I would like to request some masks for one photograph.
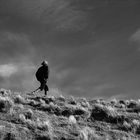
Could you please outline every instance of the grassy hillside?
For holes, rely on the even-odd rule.
[[[7,90],[1,89],[0,92],[0,140],[140,140],[140,101],[130,100],[113,100],[109,102],[102,99],[94,100],[95,99],[88,100],[84,98],[74,98],[72,97],[66,98],[62,96],[56,97],[52,96],[44,97],[42,94],[28,95],[20,93],[15,93]]]

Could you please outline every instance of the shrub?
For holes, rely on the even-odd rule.
[[[13,133],[7,133],[4,138],[3,140],[17,140],[16,137]]]
[[[24,114],[20,114],[19,117],[20,121],[24,124],[26,124],[28,128],[34,130],[36,126],[35,122],[33,120],[27,119],[26,118]]]
[[[24,124],[26,122],[26,118],[25,115],[21,114],[19,114],[19,118]]]
[[[134,100],[130,100],[127,106],[129,108],[135,108],[137,106],[138,102]]]
[[[120,107],[125,110],[126,110],[126,108],[125,104],[121,104]]]
[[[81,102],[80,102],[82,107],[89,108],[90,109],[91,108],[89,102],[84,98],[82,98]]]
[[[0,112],[8,113],[6,112],[10,111],[10,109],[14,104],[10,98],[6,97],[1,97],[0,95]]]
[[[57,99],[60,101],[65,102],[65,97],[62,95],[60,95]]]
[[[87,113],[85,109],[82,107],[77,107],[73,110],[73,114],[76,115],[85,115]]]
[[[25,113],[26,120],[27,119],[32,119],[33,117],[33,111],[30,109],[28,109]]]
[[[93,109],[92,109],[90,118],[96,120],[100,121],[104,121],[108,122],[113,123],[123,122],[124,119],[123,116],[120,116],[115,109],[116,108],[114,108],[110,106],[104,106],[100,104],[96,104]]]
[[[86,127],[80,131],[79,140],[98,140],[101,138],[96,134],[94,133],[96,132],[88,127]]]
[[[124,121],[122,126],[121,127],[122,129],[126,131],[130,131],[132,128],[131,124],[125,121]]]
[[[36,134],[35,140],[52,140],[51,136],[48,134],[38,134],[37,136]]]
[[[122,104],[126,105],[127,104],[126,101],[122,100],[120,100],[119,103]]]
[[[3,140],[5,130],[5,126],[4,125],[0,125],[0,140]]]
[[[31,99],[27,99],[28,104],[34,107],[39,107],[40,105],[41,104],[36,101]]]
[[[19,134],[16,129],[12,129],[14,130],[10,130],[8,133],[7,131],[5,132],[3,140],[20,140]]]
[[[82,107],[79,105],[74,106],[76,105],[66,105],[63,109],[61,113],[61,115],[68,117],[71,115],[78,115],[82,117],[83,117],[87,116],[89,112],[88,111],[88,110],[83,107]]]
[[[104,138],[104,139],[101,140],[112,140],[111,136],[107,134]]]
[[[33,120],[27,119],[26,118],[25,122],[28,128],[32,130],[34,130],[36,128],[36,124]]]
[[[107,116],[107,112],[105,112],[103,105],[99,104],[96,104],[93,108],[91,112],[91,117],[90,115],[91,119],[92,119],[100,121],[102,121],[107,118],[108,114]]]
[[[68,102],[69,104],[76,105],[77,103],[74,97],[72,96],[71,96]]]
[[[46,102],[44,100],[40,99],[41,106],[45,106],[46,104]]]
[[[55,101],[55,97],[54,96],[50,96],[48,97],[51,102],[54,102]]]
[[[0,90],[0,94],[5,95],[11,94],[11,92],[12,91],[1,88]]]
[[[134,134],[137,134],[135,133],[139,134],[140,132],[140,121],[135,119],[133,120],[132,121],[132,125]]]
[[[116,100],[115,98],[111,100],[110,103],[114,105],[118,103],[117,98]]]
[[[135,127],[139,127],[140,125],[140,121],[135,119],[132,121],[132,125]]]
[[[97,104],[100,104],[101,102],[101,100],[99,99],[97,99],[95,100]]]
[[[72,116],[72,111],[68,109],[64,109],[61,114],[64,116],[69,117],[71,114]]]
[[[55,114],[56,115],[60,115],[61,113],[61,108],[57,105],[52,102],[50,102],[49,107],[51,110],[51,112]]]
[[[21,104],[18,104],[14,106],[17,108],[15,109],[22,110],[24,109],[24,106]]]
[[[53,96],[46,96],[48,97],[43,97],[42,100],[45,101],[45,104],[48,104],[52,102],[56,102],[55,101],[56,98]],[[44,104],[44,103],[43,102],[43,104]]]
[[[103,99],[99,99],[100,102],[99,103],[103,105],[106,105],[108,103]]]
[[[25,103],[25,99],[20,95],[16,95],[14,99],[14,102],[18,104],[24,104]]]
[[[125,105],[129,105],[130,103],[130,101],[129,100],[125,100]]]
[[[38,129],[51,132],[52,128],[50,123],[49,120],[42,121],[38,119],[37,120],[36,125]]]

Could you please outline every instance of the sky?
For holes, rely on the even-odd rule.
[[[128,98],[137,99],[140,95],[140,16],[140,0],[59,0],[0,0],[0,88],[10,89],[13,91],[23,91],[21,92],[31,91],[39,86],[39,84],[35,77],[35,73],[43,60],[49,61],[50,73],[48,84],[50,89],[50,94],[62,94],[68,96],[95,98],[99,97],[106,98]]]

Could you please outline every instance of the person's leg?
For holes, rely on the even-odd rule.
[[[45,89],[44,87],[45,95],[47,95],[47,91],[49,91],[48,87],[45,83]]]
[[[38,88],[42,91],[45,87],[44,81],[40,81],[40,88]]]

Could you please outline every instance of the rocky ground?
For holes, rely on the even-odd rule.
[[[19,93],[8,91],[10,90],[1,89],[0,92],[0,140],[140,140],[140,100],[118,100],[114,99],[110,101],[106,101],[102,99],[94,99],[76,98],[72,97],[66,98],[62,96],[55,97],[53,96],[49,96],[45,97],[40,94],[30,95],[23,93]]]

